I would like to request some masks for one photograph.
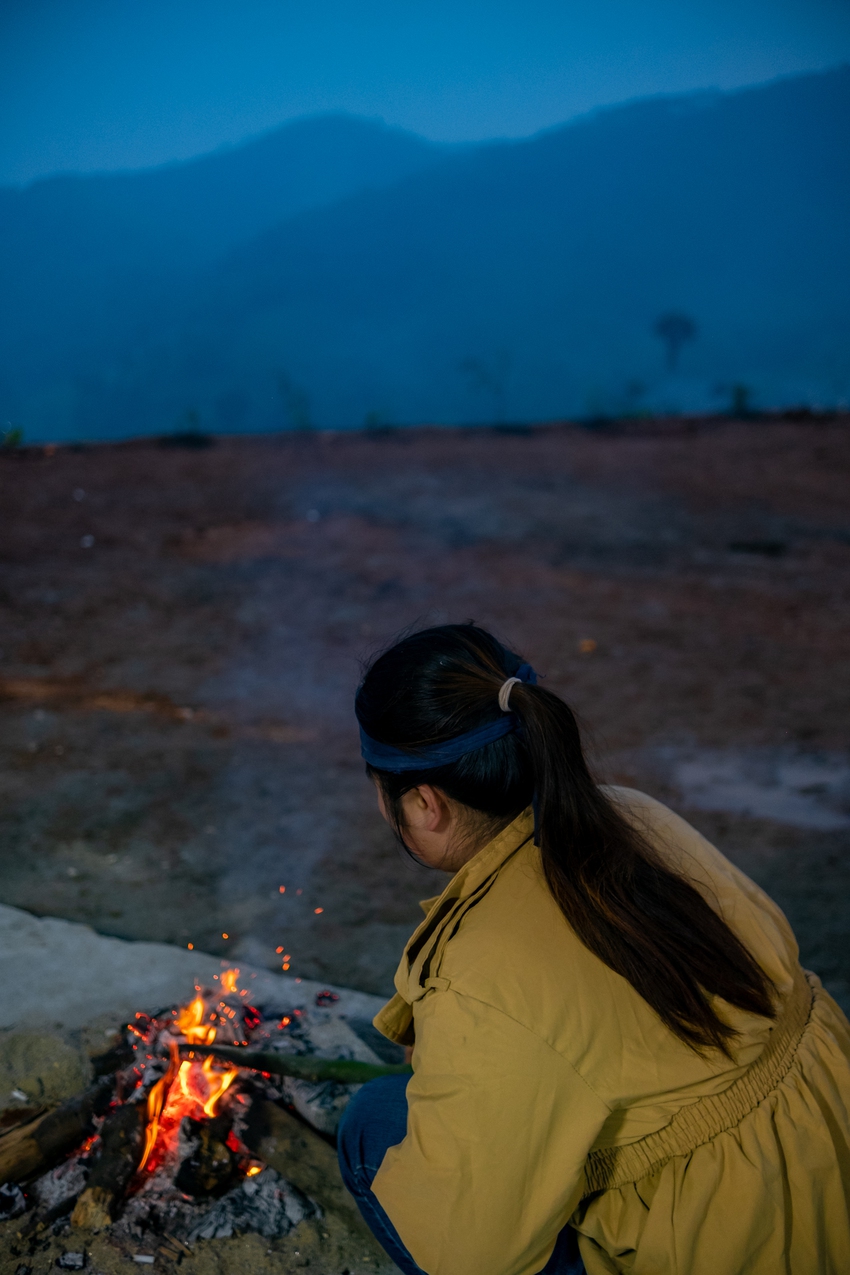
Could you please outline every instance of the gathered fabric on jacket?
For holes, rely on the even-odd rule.
[[[529,809],[460,869],[439,898],[425,902],[426,918],[409,941],[396,974],[397,993],[374,1020],[379,1030],[398,1043],[414,1044],[407,1137],[387,1152],[372,1187],[413,1258],[429,1275],[533,1275],[543,1268],[565,1223],[575,1226],[588,1275],[846,1275],[850,1270],[850,1025],[816,977],[801,970],[794,936],[779,907],[693,828],[658,802],[631,789],[608,788],[607,793],[675,867],[692,881],[746,945],[778,990],[774,1021],[716,1001],[719,1013],[737,1030],[730,1058],[715,1050],[698,1052],[679,1040],[628,982],[586,949],[566,921],[545,882]]]

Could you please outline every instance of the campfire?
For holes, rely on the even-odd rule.
[[[356,1083],[401,1069],[383,1065],[334,1010],[335,994],[322,991],[310,1008],[256,1007],[235,968],[221,971],[213,988],[197,986],[190,1002],[152,1014],[138,1012],[116,1045],[94,1062],[99,1081],[84,1094],[0,1137],[0,1208],[7,1218],[32,1210],[24,1226],[30,1230],[70,1217],[72,1227],[112,1231],[129,1239],[161,1237],[173,1258],[197,1239],[213,1239],[252,1229],[269,1238],[285,1235],[303,1219],[321,1215],[317,1204],[254,1154],[248,1144],[252,1107],[260,1101],[287,1105],[323,1133],[332,1133]]]

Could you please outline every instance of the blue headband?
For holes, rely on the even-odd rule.
[[[423,746],[415,752],[411,750],[401,750],[372,739],[360,726],[361,755],[368,764],[376,769],[396,773],[433,769],[446,765],[517,730],[520,725],[519,720],[513,713],[505,712],[496,720],[452,739]],[[538,676],[530,665],[522,664],[512,676],[525,684],[536,685]]]

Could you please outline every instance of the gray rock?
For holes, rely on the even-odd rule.
[[[36,1106],[57,1103],[82,1091],[89,1081],[90,1071],[88,1061],[81,1052],[55,1033],[31,1030],[0,1032],[0,1109],[28,1105]]]

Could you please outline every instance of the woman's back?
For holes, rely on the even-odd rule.
[[[362,752],[383,812],[414,856],[457,873],[408,945],[397,975],[398,994],[375,1021],[390,1037],[415,1047],[400,1123],[395,1116],[379,1138],[372,1116],[343,1130],[343,1161],[361,1210],[403,1270],[438,1275],[563,1275],[572,1269],[575,1232],[590,1275],[619,1271],[640,1275],[841,1275],[850,1270],[850,1042],[847,1020],[815,980],[800,969],[794,937],[777,907],[685,823],[643,794],[595,784],[570,706],[543,685],[530,665],[476,625],[445,625],[406,636],[371,664],[356,695]]]
[[[590,1275],[613,1271],[706,1275],[789,1271],[796,1275],[841,1275],[850,1269],[850,1036],[846,1019],[822,989],[799,969],[795,938],[778,908],[687,824],[657,802],[630,789],[607,789],[608,796],[676,871],[692,881],[751,953],[776,988],[778,1014],[773,1020],[715,1000],[721,1018],[736,1030],[727,1055],[715,1048],[697,1052],[673,1032],[627,980],[591,952],[568,925],[546,882],[528,810],[460,870],[409,943],[395,979],[399,993],[375,1021],[393,1039],[415,1042],[407,1139],[387,1153],[372,1187],[411,1253],[429,1275],[531,1275],[542,1267],[558,1232],[569,1218],[580,1234],[582,1254]]]

